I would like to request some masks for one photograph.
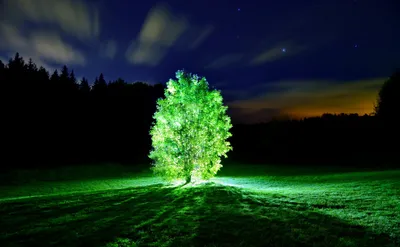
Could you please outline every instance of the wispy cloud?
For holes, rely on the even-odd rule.
[[[198,32],[195,38],[191,43],[189,46],[189,49],[195,49],[199,47],[212,33],[215,29],[215,27],[210,25],[204,28]]]
[[[244,54],[240,53],[233,53],[235,54],[230,54],[224,55],[213,60],[213,61],[204,67],[207,69],[218,69],[230,66],[241,61],[244,57]]]
[[[272,47],[270,47],[256,55],[250,62],[250,65],[258,65],[270,62],[272,62],[292,56],[296,55],[306,49],[304,46],[297,45],[292,42],[281,42]]]
[[[227,67],[234,65],[247,66],[256,66],[267,63],[274,62],[289,57],[299,54],[307,49],[305,46],[299,45],[294,42],[290,41],[286,41],[284,42],[280,42],[271,47],[271,46],[266,49],[259,50],[255,55],[253,52],[226,54],[216,58],[211,62],[204,67],[207,69],[219,69]]]
[[[255,109],[251,109],[236,107],[229,106],[228,110],[228,114],[231,116],[234,123],[249,124],[259,123],[262,122],[267,122],[275,118],[279,118],[283,116],[280,110],[281,109],[267,108]]]
[[[349,113],[368,114],[373,112],[373,107],[379,90],[385,79],[385,77],[365,80],[344,82],[322,81],[285,81],[267,84],[262,88],[258,88],[258,90],[265,89],[265,93],[251,98],[230,102],[229,105],[234,108],[240,108],[244,112],[249,114],[258,112],[264,109],[274,109],[281,114],[287,114],[294,117],[304,117],[321,115],[324,113]]]
[[[151,66],[156,66],[161,63],[164,58],[171,49],[184,52],[196,49],[202,45],[210,36],[214,32],[215,28],[213,25],[199,25],[191,23],[184,16],[172,11],[172,10],[167,4],[159,3],[150,9],[139,34],[130,44],[125,54],[128,62],[132,64],[137,64]]]
[[[40,58],[54,62],[68,64],[85,65],[85,58],[83,54],[79,51],[75,49],[71,46],[64,42],[58,34],[49,32],[36,32],[31,35],[31,39],[29,41],[32,45],[32,47],[36,53]]]
[[[113,40],[110,40],[105,43],[101,45],[100,50],[100,54],[101,56],[109,59],[113,59],[115,56],[117,52],[117,42]]]
[[[54,32],[40,31],[33,31],[28,35],[23,35],[16,27],[4,23],[0,23],[0,33],[4,39],[0,43],[0,48],[11,54],[17,52],[26,57],[31,57],[39,66],[43,66],[50,69],[53,67],[48,64],[50,63],[84,65],[86,61],[83,53],[64,42],[58,34]]]
[[[98,37],[100,32],[100,21],[98,9],[80,0],[54,0],[50,1],[46,0],[5,0],[5,19],[10,20],[15,24],[21,25],[23,22],[28,21],[41,24],[47,24],[52,27],[56,27],[68,34],[80,39],[89,39]]]
[[[179,17],[172,13],[168,6],[163,4],[158,4],[150,10],[148,14],[137,39],[132,42],[126,53],[126,57],[129,62],[133,64],[140,64],[154,66],[158,65],[164,57],[169,49],[173,46],[178,39],[188,27],[189,25],[186,19],[182,17]]]
[[[40,66],[44,66],[50,70],[54,68],[49,64],[86,65],[86,59],[83,53],[70,43],[67,42],[67,38],[94,45],[98,40],[100,32],[100,18],[98,8],[94,5],[81,0],[56,0],[52,1],[42,0],[3,0],[4,11],[1,12],[4,14],[0,20],[0,50],[6,54],[13,56],[17,51],[26,58],[31,58]]]
[[[9,46],[14,52],[14,48],[15,50],[22,49],[27,49],[29,44],[27,38],[23,36],[19,30],[14,26],[9,24],[3,23],[0,22],[0,33],[2,37],[2,39],[0,39],[0,48],[7,49]]]

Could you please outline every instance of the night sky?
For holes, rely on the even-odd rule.
[[[51,71],[65,64],[75,71],[78,78],[85,76],[92,82],[96,76],[103,72],[107,81],[122,78],[129,82],[140,81],[151,83],[165,82],[174,77],[177,70],[182,69],[206,77],[210,84],[221,90],[233,118],[238,122],[251,122],[264,121],[277,116],[302,117],[320,115],[324,113],[371,113],[379,89],[383,82],[400,64],[400,39],[399,24],[400,2],[396,0],[323,0],[319,1],[295,0],[265,1],[257,0],[204,0],[200,1],[178,0],[168,2],[125,0],[106,1],[40,0],[0,0],[2,6],[0,16],[0,60],[6,61],[18,51],[25,58],[31,57],[38,65],[42,65]]]

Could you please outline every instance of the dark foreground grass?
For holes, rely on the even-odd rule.
[[[181,246],[400,246],[400,220],[398,216],[400,209],[400,171],[374,172],[302,176],[268,176],[260,172],[258,177],[249,175],[245,177],[236,176],[215,178],[212,182],[197,185],[175,186],[167,186],[156,181],[152,184],[135,187],[80,193],[73,195],[69,194],[0,201],[1,229],[0,246]]]

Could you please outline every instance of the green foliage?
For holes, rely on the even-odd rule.
[[[222,156],[227,157],[226,154],[232,148],[227,140],[231,135],[228,130],[232,127],[230,118],[226,113],[227,107],[223,105],[223,99],[219,90],[210,90],[206,78],[200,78],[196,75],[189,74],[183,71],[177,71],[176,76],[177,80],[169,79],[165,93],[165,99],[159,99],[157,103],[157,110],[154,116],[155,122],[150,131],[152,138],[153,149],[149,156],[154,162],[152,169],[155,173],[168,180],[181,179],[185,179],[189,183],[192,177],[204,179],[211,179],[218,171],[222,167],[220,157]]]

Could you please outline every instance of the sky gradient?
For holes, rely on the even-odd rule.
[[[278,116],[304,117],[320,115],[324,113],[371,113],[380,86],[400,64],[400,32],[398,32],[400,3],[394,0],[353,0],[299,1],[295,0],[269,1],[248,0],[190,1],[185,0],[161,2],[157,1],[130,1],[126,0],[112,1],[52,0],[50,5],[48,0],[0,0],[0,60],[6,61],[18,51],[25,58],[31,57],[37,64],[45,67],[51,71],[65,64],[75,71],[78,78],[84,76],[92,82],[102,71],[108,81],[120,77],[130,82],[141,81],[152,83],[164,83],[175,76],[176,70],[181,69],[206,77],[211,85],[221,90],[235,122],[252,122],[265,121]]]

